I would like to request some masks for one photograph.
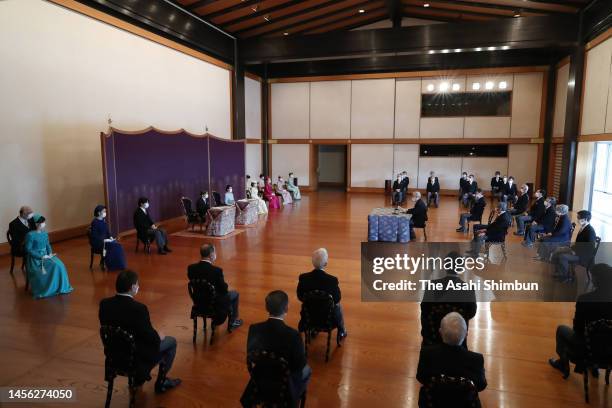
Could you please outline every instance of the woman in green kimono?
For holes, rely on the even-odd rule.
[[[294,177],[293,173],[289,173],[289,177],[287,181],[287,190],[293,195],[293,199],[296,200],[300,200],[301,196],[299,187],[294,184]]]
[[[70,293],[73,289],[70,284],[66,268],[61,260],[53,253],[49,242],[49,238],[45,228],[45,218],[37,213],[32,217],[36,228],[27,234],[25,240],[26,268],[34,299],[38,299],[57,295]]]

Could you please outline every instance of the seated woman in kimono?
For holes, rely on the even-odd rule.
[[[226,188],[226,190],[224,198],[225,205],[228,206],[234,205],[235,201],[233,193],[233,189],[232,189],[231,185],[227,185]]]
[[[268,177],[266,181],[263,194],[264,200],[268,201],[269,203],[269,209],[276,209],[281,207],[281,203],[278,196],[274,193],[271,182],[271,179]]]
[[[287,182],[287,189],[292,195],[294,200],[299,200],[301,199],[301,195],[299,187],[294,184],[294,174],[289,172],[289,176]]]
[[[34,298],[37,299],[73,292],[73,288],[70,284],[66,268],[63,263],[53,251],[50,245],[48,235],[45,229],[45,218],[39,214],[35,214],[32,218],[35,225],[35,229],[27,234],[25,239],[26,269],[32,292]]]
[[[289,204],[293,202],[291,195],[285,188],[284,185],[284,181],[281,176],[278,176],[278,179],[276,183],[276,192],[281,195],[283,200],[283,204]]]
[[[251,194],[251,199],[255,199],[258,200],[258,214],[266,214],[268,213],[268,209],[265,201],[258,196],[258,189],[255,182],[251,182],[251,185],[249,190]]]
[[[91,245],[96,253],[103,253],[104,262],[108,270],[122,270],[126,269],[126,261],[124,252],[121,244],[114,239],[111,235],[108,225],[105,221],[107,215],[107,211],[106,207],[102,205],[97,205],[94,210],[94,218],[90,226]]]

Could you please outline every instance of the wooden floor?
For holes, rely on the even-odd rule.
[[[342,192],[324,191],[307,194],[295,205],[272,211],[258,226],[226,240],[214,241],[218,249],[218,264],[224,269],[226,281],[240,292],[240,312],[247,325],[265,319],[264,297],[272,289],[282,289],[290,294],[288,324],[296,327],[300,307],[295,294],[298,274],[311,269],[310,253],[318,247],[327,247],[330,255],[329,272],[340,278],[348,337],[343,347],[333,350],[330,362],[324,363],[324,340],[318,337],[309,355],[313,376],[308,391],[307,407],[416,407],[419,387],[415,377],[420,345],[419,305],[415,303],[361,303],[360,298],[360,242],[366,238],[367,226],[366,217],[371,208],[384,205],[384,197],[376,194],[346,194]],[[106,389],[103,379],[103,359],[97,314],[100,299],[114,294],[115,273],[88,270],[89,248],[85,238],[58,243],[53,248],[67,265],[74,291],[71,295],[36,301],[25,293],[23,276],[18,272],[12,280],[8,272],[8,257],[0,258],[0,385],[75,387],[79,407],[103,407]],[[192,322],[189,318],[190,302],[186,287],[186,266],[198,260],[198,248],[206,239],[171,237],[172,254],[166,256],[134,254],[134,238],[124,240],[129,267],[140,273],[139,300],[148,305],[154,326],[163,333],[178,338],[178,355],[171,375],[181,377],[184,385],[161,396],[154,395],[152,383],[147,383],[137,398],[138,407],[236,407],[248,375],[245,364],[247,326],[229,334],[222,332],[212,347],[204,345],[201,335],[196,346],[192,346]],[[481,396],[484,407],[583,407],[582,377],[574,374],[565,382],[546,362],[555,352],[554,330],[559,323],[571,324],[573,303],[481,303],[476,316],[470,325],[469,348],[484,354],[488,384]],[[428,241],[460,241],[468,239],[454,231],[460,210],[455,199],[444,196],[440,208],[429,210]],[[611,394],[602,380],[592,381],[590,406],[612,406]],[[127,406],[126,381],[116,381],[112,406]]]

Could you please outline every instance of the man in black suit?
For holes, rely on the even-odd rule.
[[[473,174],[470,174],[467,181],[464,185],[462,200],[464,206],[467,207],[473,202],[475,193],[478,188],[478,185]]]
[[[134,336],[136,348],[136,384],[140,385],[151,379],[150,372],[155,365],[159,364],[159,369],[155,387],[156,393],[162,393],[179,385],[182,380],[168,378],[167,375],[171,368],[176,354],[177,343],[174,337],[160,335],[152,326],[147,307],[143,304],[133,300],[139,290],[138,274],[130,270],[124,270],[117,276],[116,285],[116,295],[112,297],[103,299],[100,303],[99,312],[99,319],[101,326],[105,325],[122,328]]]
[[[477,189],[475,195],[475,200],[474,204],[470,209],[470,213],[464,213],[460,215],[459,224],[459,228],[456,229],[457,232],[465,232],[467,228],[467,221],[477,221],[482,222],[482,217],[484,210],[486,206],[486,202],[484,198],[483,193],[481,189]]]
[[[278,290],[269,293],[265,299],[266,309],[269,314],[267,321],[254,324],[249,327],[247,342],[247,354],[256,351],[266,351],[274,353],[287,361],[291,376],[290,387],[290,393],[293,400],[298,400],[305,391],[311,375],[311,369],[307,364],[303,342],[299,332],[283,323],[288,311],[288,297],[285,292]],[[242,396],[241,402],[244,407],[252,406],[248,397],[252,395],[254,384],[250,380]]]
[[[25,255],[24,248],[25,237],[28,232],[35,229],[32,217],[34,214],[32,210],[29,206],[22,206],[19,211],[19,216],[9,223],[9,232],[11,236],[11,255],[18,257],[22,257]]]
[[[525,184],[523,184],[520,189],[520,194],[517,199],[512,209],[508,211],[510,215],[515,217],[524,214],[527,210],[529,205],[529,201],[528,186]]]
[[[228,286],[224,279],[223,270],[213,264],[216,259],[216,254],[215,247],[211,244],[204,244],[200,247],[201,261],[188,266],[188,280],[199,279],[204,279],[214,286],[217,299],[215,307],[219,312],[220,316],[227,316],[229,311],[230,321],[230,325],[232,329],[240,327],[244,322],[239,318],[239,293],[234,290],[228,290]]]
[[[134,214],[134,223],[137,233],[137,239],[149,239],[154,238],[157,245],[159,254],[164,255],[169,252],[172,252],[168,245],[168,240],[166,231],[158,227],[153,221],[148,213],[149,201],[147,197],[141,197],[138,201],[139,208],[137,208]]]
[[[504,183],[503,179],[502,179],[500,171],[496,171],[495,176],[491,179],[490,186],[491,184],[492,203],[494,198],[498,198],[498,200],[501,200],[502,190]]]
[[[515,203],[517,196],[517,187],[513,176],[507,177],[509,178],[503,177],[504,184],[502,188],[502,201],[507,203],[509,199],[511,203]]]
[[[412,215],[410,222],[410,239],[413,240],[416,238],[413,228],[425,228],[427,219],[428,221],[427,212],[427,206],[421,198],[421,195],[419,191],[415,191],[412,195],[412,200],[414,203],[414,207],[411,209],[409,209],[405,212]]]
[[[407,194],[409,183],[409,178],[406,171],[403,171],[402,174],[401,188],[402,194],[402,203],[404,202],[407,196]]]
[[[459,200],[462,200],[464,192],[466,191],[466,185],[468,182],[468,176],[467,172],[463,172],[461,177],[459,181]]]
[[[577,212],[578,223],[580,228],[576,238],[576,242],[570,247],[565,247],[559,248],[553,253],[551,262],[555,265],[555,277],[564,282],[569,283],[573,282],[575,278],[570,273],[570,265],[577,264],[587,266],[594,254],[596,238],[595,229],[590,225],[591,213],[585,209]]]
[[[427,194],[427,207],[430,207],[432,200],[437,209],[439,205],[439,196],[440,186],[439,181],[437,176],[436,178],[434,171],[431,171],[428,180],[426,188]]]
[[[530,223],[536,220],[541,220],[544,215],[546,208],[544,202],[545,202],[546,194],[545,190],[540,189],[535,191],[535,196],[536,200],[531,206],[527,215],[516,215],[517,230],[513,235],[522,236],[525,234],[525,227],[526,223]],[[519,205],[518,201],[515,208]]]
[[[612,319],[612,267],[606,264],[595,264],[591,271],[593,282],[595,288],[592,292],[584,293],[578,297],[575,308],[575,313],[573,321],[573,328],[563,325],[557,327],[556,336],[556,349],[559,359],[549,359],[549,363],[556,369],[562,372],[564,378],[569,377],[569,361],[579,361],[584,357],[585,347],[584,336],[586,324],[602,319]],[[575,371],[580,372],[584,368],[577,365]]]
[[[336,277],[325,272],[328,262],[328,251],[324,248],[320,248],[312,253],[312,263],[315,268],[311,272],[300,274],[297,289],[297,296],[299,300],[303,302],[306,293],[316,290],[321,290],[331,295],[334,301],[335,307],[334,311],[335,315],[336,323],[338,327],[338,340],[341,341],[347,336],[347,332],[345,328],[342,308],[340,304],[341,298],[341,293],[338,280]],[[301,332],[303,329],[301,320],[299,326]],[[301,313],[303,315],[303,307]]]
[[[396,207],[400,205],[403,200],[402,194],[402,177],[401,173],[398,173],[396,179],[393,184],[392,189],[393,190],[392,197],[393,205],[397,206]]]
[[[472,247],[471,254],[475,256],[478,254],[483,243],[488,242],[505,242],[505,238],[507,231],[511,224],[511,218],[507,211],[506,203],[500,201],[497,205],[495,210],[496,216],[492,223],[488,224],[477,224],[473,226],[474,237],[472,241]]]
[[[207,213],[210,208],[210,204],[209,200],[208,193],[207,191],[202,191],[201,193],[200,191],[200,196],[196,202],[196,210],[201,219],[204,221]]]
[[[535,218],[532,223],[526,225],[525,233],[523,242],[521,244],[527,247],[533,247],[537,233],[551,233],[554,229],[556,221],[556,213],[555,209],[556,205],[556,199],[553,197],[549,197],[544,200],[545,212],[540,218]]]
[[[441,321],[440,332],[443,343],[429,346],[423,346],[421,349],[416,377],[422,385],[419,395],[419,407],[428,407],[425,391],[425,385],[429,383],[432,377],[443,375],[450,377],[463,377],[472,381],[479,392],[485,389],[487,385],[484,366],[484,359],[482,354],[469,351],[461,346],[467,334],[467,326],[465,321],[459,313],[453,312],[446,315]],[[479,400],[476,406],[480,406]]]

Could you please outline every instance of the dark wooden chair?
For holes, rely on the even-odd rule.
[[[482,224],[482,214],[481,217],[477,220],[472,220],[468,219],[467,222],[467,227],[464,232],[465,234],[469,234],[471,224],[473,223],[476,224]]]
[[[606,386],[609,385],[610,372],[612,371],[612,320],[603,319],[587,323],[585,329],[585,355],[581,365],[584,369],[583,374],[583,382],[584,386],[585,402],[589,404],[589,398],[588,381],[589,373],[593,370],[605,369],[605,378]]]
[[[587,282],[590,282],[592,278],[591,274],[591,270],[594,264],[595,264],[595,260],[600,246],[601,241],[601,237],[596,237],[595,240],[595,245],[592,256],[591,257],[585,267],[586,270]]]
[[[425,345],[442,344],[442,339],[439,330],[442,319],[448,314],[452,312],[456,312],[463,316],[466,321],[468,320],[465,316],[466,314],[463,308],[457,305],[446,303],[438,303],[431,306],[429,313],[425,317],[428,323],[430,329],[427,337],[422,340]]]
[[[261,350],[256,350],[247,354],[247,366],[250,376],[250,380],[243,396],[242,401],[244,406],[253,407],[261,405],[263,407],[297,407],[297,402],[291,394],[291,374],[288,363],[284,358],[279,356],[272,352]],[[299,407],[304,408],[306,400],[306,389],[299,398]]]
[[[478,408],[481,406],[476,387],[472,381],[463,377],[454,377],[448,376],[442,375],[432,377],[424,386],[425,406],[429,408],[446,408],[450,407],[457,408]]]
[[[427,234],[426,229],[427,225],[426,223],[422,226],[416,226],[412,225],[413,230],[416,229],[422,229],[423,231],[424,241],[427,241]]]
[[[485,249],[484,254],[485,252],[486,261],[489,262],[490,260],[490,255],[489,257],[490,250],[492,246],[500,246],[502,251],[504,261],[507,260],[507,255],[505,239],[507,232],[502,241],[486,241],[485,244]]]
[[[333,330],[337,328],[337,324],[334,311],[335,305],[332,295],[326,292],[319,290],[316,290],[305,293],[302,308],[302,320],[300,326],[300,331],[304,331],[305,337],[305,348],[306,356],[308,353],[308,347],[315,336],[315,333],[322,332],[327,332],[327,342],[325,360],[327,363],[329,360],[331,336]],[[340,347],[341,343],[337,340],[337,346]]]
[[[15,262],[15,258],[19,257],[22,258],[22,263],[21,267],[22,271],[25,271],[25,265],[26,257],[15,254],[12,248],[13,248],[13,243],[12,236],[9,230],[6,233],[7,241],[11,249],[11,259],[10,274],[13,275],[13,273]]]
[[[207,323],[207,319],[211,318],[211,330],[210,345],[212,345],[214,340],[215,330],[217,326],[216,322],[219,316],[219,312],[216,307],[217,303],[217,297],[214,285],[204,279],[194,279],[189,281],[188,286],[188,292],[193,302],[190,317],[193,321],[193,343],[196,344],[197,332],[197,320],[200,316],[203,320],[203,328],[204,338],[206,341]],[[228,311],[227,320],[227,331],[231,334],[231,326],[230,317]]]
[[[181,205],[187,224],[191,227],[192,231],[195,229],[195,225],[199,225],[201,231],[203,224],[203,220],[197,212],[193,210],[192,200],[187,197],[181,197]]]
[[[216,191],[214,191],[212,192],[213,196],[213,205],[214,207],[223,206],[225,205],[223,201],[221,199],[221,195]]]
[[[135,224],[136,234],[136,244],[135,251],[137,254],[139,247],[139,246],[142,241],[143,245],[145,254],[150,254],[151,240],[151,235],[150,235],[148,230],[139,230]]]
[[[135,397],[137,385],[135,381],[136,364],[135,360],[136,354],[136,348],[135,339],[133,335],[120,327],[108,326],[102,326],[100,329],[100,335],[104,347],[105,359],[105,381],[107,381],[107,395],[105,404],[105,408],[109,408],[112,396],[114,380],[116,376],[124,376],[128,378],[129,395],[130,395],[129,406],[131,408],[135,407]]]
[[[98,250],[94,249],[94,247],[92,237],[91,227],[88,227],[86,232],[90,246],[90,258],[89,269],[91,270],[93,269],[93,265],[94,255],[96,254],[100,255],[100,262],[99,264],[102,271],[105,271],[105,262],[104,251],[102,250]]]

